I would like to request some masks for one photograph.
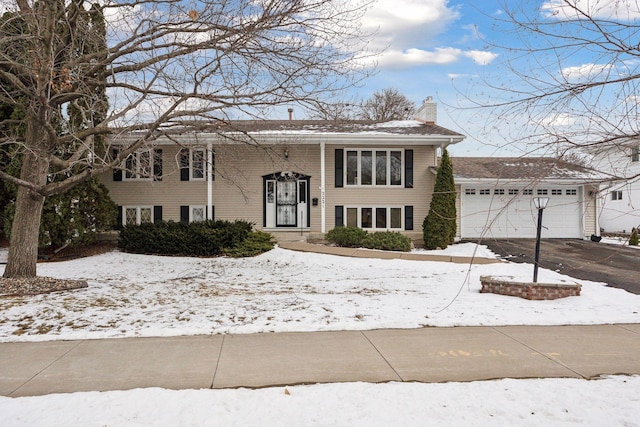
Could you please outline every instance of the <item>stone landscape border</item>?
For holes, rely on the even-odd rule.
[[[530,300],[552,300],[572,296],[580,296],[581,289],[581,285],[576,283],[572,284],[560,284],[542,283],[524,282],[508,277],[481,276],[480,279],[482,287],[479,293],[492,293],[519,297]]]

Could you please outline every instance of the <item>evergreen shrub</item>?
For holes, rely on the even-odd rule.
[[[236,258],[243,257],[251,257],[259,255],[272,249],[275,243],[272,235],[268,233],[260,231],[251,231],[245,240],[241,242],[233,248],[226,248],[224,251],[226,255]]]
[[[632,231],[631,235],[629,239],[629,245],[632,246],[638,246],[640,242],[640,237],[639,237],[637,228],[633,228]]]
[[[374,232],[376,233],[367,234],[362,243],[362,246],[366,248],[382,250],[399,251],[407,252],[411,250],[411,239],[407,236],[403,235],[398,232]]]
[[[363,241],[367,234],[365,230],[355,227],[336,227],[325,234],[325,238],[330,242],[341,247],[361,247]]]
[[[427,216],[423,222],[423,236],[426,249],[434,249],[439,248],[444,249],[449,245],[454,243],[456,232],[456,193],[453,172],[453,166],[447,151],[445,148],[442,154],[440,165],[438,169],[432,198],[429,211]]]
[[[188,223],[165,221],[124,226],[119,235],[118,245],[123,251],[135,253],[167,255],[198,256],[215,256],[222,255],[227,249],[231,250],[242,244],[250,234],[253,225],[249,222],[238,220],[232,222],[219,220],[215,221],[210,220],[201,222]]]

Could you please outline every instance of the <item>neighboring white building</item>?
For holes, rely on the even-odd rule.
[[[593,168],[611,175],[611,179],[600,187],[600,207],[599,220],[602,231],[608,233],[630,233],[632,228],[640,226],[640,144],[637,140],[620,144],[610,145],[605,148],[599,148],[591,152],[594,156]]]

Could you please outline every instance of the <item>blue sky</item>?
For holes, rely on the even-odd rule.
[[[519,33],[512,33],[514,27],[499,21],[506,17],[502,6],[506,0],[378,0],[364,18],[365,29],[379,28],[372,45],[379,48],[387,47],[378,60],[378,73],[364,82],[363,86],[353,90],[351,95],[366,100],[373,92],[388,88],[397,89],[419,105],[428,96],[432,96],[438,104],[438,124],[467,135],[467,140],[451,148],[453,155],[464,156],[490,155],[515,156],[526,155],[530,147],[520,143],[514,144],[509,135],[525,128],[525,123],[495,121],[489,109],[464,110],[459,105],[470,105],[465,97],[481,103],[497,93],[486,85],[488,81],[502,85],[518,82],[518,78],[511,78],[511,67],[523,67],[525,73],[532,73],[527,56],[516,59],[497,46],[531,43],[535,47],[546,40],[536,39],[518,40]],[[599,58],[588,56],[586,49],[575,49],[559,61],[558,51],[551,56],[534,58],[534,63],[547,78],[561,75],[567,78],[582,78],[603,70],[596,63]],[[535,13],[540,11],[551,21],[569,16],[568,9],[561,7],[561,0],[540,0],[536,1],[506,1],[510,8],[523,4]],[[618,7],[631,5],[631,12],[625,7],[627,18],[638,18],[638,4],[631,0],[591,0],[588,7],[601,16],[619,15]],[[552,119],[558,121],[565,116],[556,111]],[[574,16],[567,21],[576,21]],[[519,138],[528,138],[520,133]]]
[[[387,88],[395,88],[419,105],[429,95],[438,103],[438,124],[467,135],[467,140],[450,149],[456,155],[520,155],[519,151],[502,148],[507,141],[495,134],[484,135],[484,125],[488,111],[477,110],[465,111],[457,109],[462,95],[483,96],[468,92],[467,86],[493,72],[500,61],[500,53],[489,45],[501,42],[499,34],[494,33],[495,19],[503,15],[498,1],[490,0],[379,0],[367,14],[364,26],[370,28],[379,27],[373,47],[386,48],[378,61],[378,73],[364,82],[363,86],[352,91],[355,96],[365,99],[375,92]]]

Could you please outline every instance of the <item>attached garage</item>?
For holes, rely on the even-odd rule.
[[[463,239],[494,238],[500,239],[517,238],[536,238],[537,211],[534,205],[534,197],[549,197],[549,203],[543,214],[542,238],[584,238],[598,233],[595,191],[596,174],[587,168],[554,159],[538,158],[453,158],[454,174],[458,196],[458,236]]]

